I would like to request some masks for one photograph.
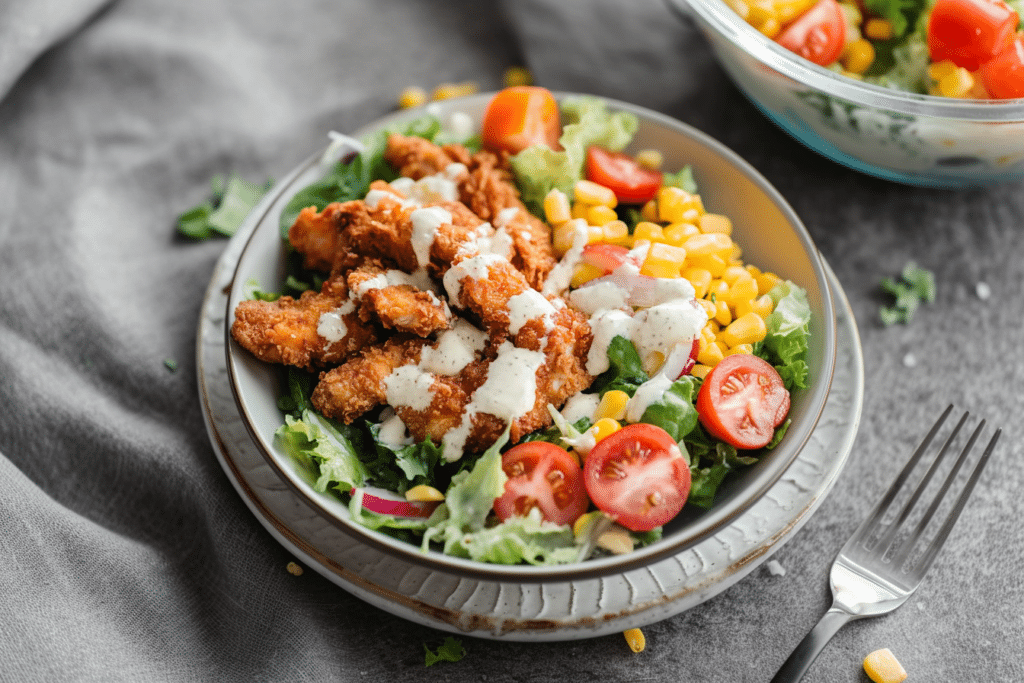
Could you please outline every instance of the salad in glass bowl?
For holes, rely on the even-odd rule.
[[[287,454],[305,485],[330,499],[344,521],[431,553],[493,564],[564,565],[663,546],[663,530],[697,519],[703,535],[751,503],[796,455],[821,410],[830,375],[827,287],[803,229],[778,236],[777,249],[799,249],[808,262],[812,292],[745,260],[728,216],[706,209],[692,167],[661,167],[675,151],[658,148],[656,129],[638,142],[639,116],[590,96],[555,97],[542,88],[520,87],[490,95],[478,117],[456,110],[445,118],[428,113],[373,132],[359,141],[339,135],[320,177],[281,201],[279,228],[286,256],[281,286],[270,293],[253,281],[231,304],[232,353],[284,368],[271,451]],[[769,227],[768,195],[748,203]],[[720,491],[748,475],[746,493]],[[780,443],[788,453],[771,462]]]

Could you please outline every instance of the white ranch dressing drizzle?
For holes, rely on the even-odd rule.
[[[539,318],[544,321],[545,335],[553,329],[553,318],[557,309],[539,292],[531,288],[511,297],[508,303],[509,325],[509,332],[515,336],[528,321]]]
[[[464,319],[457,319],[453,327],[442,332],[434,347],[425,347],[422,351],[419,366],[425,371],[438,375],[452,376],[462,371],[485,347],[487,340],[487,333],[475,327]]]
[[[461,458],[466,440],[472,427],[473,417],[480,413],[487,413],[511,422],[532,410],[536,399],[536,372],[545,360],[544,353],[518,348],[506,341],[499,347],[497,357],[489,364],[486,380],[474,393],[470,402],[466,405],[459,426],[448,431],[443,438],[445,460],[452,461]]]
[[[355,309],[355,305],[353,301],[347,299],[342,305],[333,310],[322,313],[318,319],[317,330],[318,335],[326,340],[330,344],[336,343],[344,338],[348,334],[347,326],[344,320],[344,316],[353,313]]]
[[[559,295],[566,291],[569,287],[574,270],[581,260],[583,250],[588,241],[588,225],[586,219],[578,218],[571,221],[573,225],[573,237],[572,246],[548,274],[541,291],[547,296]]]
[[[467,277],[476,280],[481,280],[488,276],[490,266],[507,259],[495,254],[479,254],[466,259],[451,267],[443,276],[443,286],[451,303],[460,304],[461,286],[461,281]]]
[[[639,386],[634,394],[626,404],[626,420],[630,422],[639,422],[649,406],[659,402],[664,394],[671,386],[674,379],[659,373]]]
[[[384,380],[387,403],[394,407],[406,407],[418,411],[423,411],[430,405],[433,395],[432,387],[434,380],[433,376],[416,365],[404,365],[393,370]]]
[[[381,416],[380,429],[378,433],[378,440],[391,448],[399,448],[411,444],[415,442],[401,418],[395,412],[393,408],[387,407],[382,411]]]

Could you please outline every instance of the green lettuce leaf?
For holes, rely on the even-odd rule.
[[[659,401],[647,407],[640,421],[655,425],[663,429],[672,436],[675,441],[680,442],[698,425],[698,415],[695,406],[696,395],[701,383],[699,379],[686,375],[676,380],[663,395]]]
[[[353,487],[364,485],[368,474],[348,438],[326,419],[311,410],[304,410],[300,421],[289,414],[285,416],[285,424],[278,429],[275,435],[281,445],[295,460],[304,465],[311,476],[316,477],[313,485],[316,491],[325,492],[332,488],[347,495]]]
[[[461,660],[466,655],[466,651],[460,639],[448,635],[441,644],[437,647],[436,651],[431,650],[428,644],[424,643],[425,657],[425,666],[428,667],[440,662],[456,662]]]
[[[808,369],[806,358],[809,347],[810,325],[810,308],[805,290],[791,282],[785,281],[775,286],[769,293],[774,303],[773,312],[766,318],[767,334],[761,349],[766,360],[774,365],[788,389],[807,387]]]
[[[649,377],[643,368],[639,354],[631,341],[623,336],[615,336],[608,347],[609,369],[597,377],[589,390],[598,392],[602,395],[611,390],[621,390],[632,396],[640,385],[647,381]]]
[[[575,182],[583,177],[587,147],[597,145],[612,151],[621,151],[632,139],[639,125],[636,115],[626,112],[610,112],[605,101],[595,97],[585,96],[563,100],[560,108],[565,125],[559,141],[563,151],[554,151],[542,145],[527,148],[511,158],[511,165],[523,200],[532,213],[542,215],[543,199],[552,188],[557,188],[571,196]]]
[[[460,549],[466,551],[466,556],[474,560],[499,564],[517,564],[524,562],[536,565],[561,564],[577,561],[579,553],[571,527],[544,521],[538,508],[534,508],[524,517],[514,516],[497,525],[463,535],[459,542]]]
[[[420,484],[435,485],[435,470],[446,462],[443,457],[443,448],[428,439],[418,443],[410,444],[396,448],[380,441],[379,436],[381,424],[367,422],[367,429],[372,439],[375,457],[364,453],[364,461],[375,485],[403,494],[411,487]]]

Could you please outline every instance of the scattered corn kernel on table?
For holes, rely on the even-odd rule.
[[[866,177],[814,155],[774,127],[727,81],[695,27],[656,2],[512,0],[498,4],[303,0],[289,3],[216,0],[171,8],[154,0],[11,0],[0,7],[0,387],[4,408],[0,432],[0,681],[551,681],[630,680],[767,681],[829,604],[828,569],[833,557],[911,452],[931,417],[952,401],[1004,427],[1000,448],[925,583],[904,607],[883,618],[855,622],[839,632],[812,667],[806,680],[862,682],[866,656],[887,648],[913,681],[1024,681],[1024,638],[1020,615],[1024,463],[1024,182],[960,191],[913,188]],[[195,337],[202,296],[226,241],[186,239],[174,230],[179,213],[207,196],[210,176],[236,174],[256,182],[279,177],[326,142],[328,130],[353,130],[403,104],[501,86],[528,76],[554,90],[595,93],[643,105],[677,118],[729,145],[772,182],[800,215],[849,299],[866,362],[861,427],[844,470],[814,515],[758,569],[701,605],[636,631],[558,643],[461,637],[400,618],[363,602],[311,570],[261,526],[229,482],[207,437],[197,394]],[[934,273],[936,296],[905,323],[883,324],[879,311],[893,300],[880,284],[912,262]],[[884,658],[870,660],[873,671],[892,668]]]

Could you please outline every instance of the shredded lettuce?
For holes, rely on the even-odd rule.
[[[557,188],[571,196],[574,183],[583,177],[587,148],[592,145],[598,145],[611,151],[621,151],[632,139],[639,125],[637,117],[629,112],[610,112],[605,102],[599,98],[587,96],[565,99],[560,107],[565,124],[559,142],[563,149],[555,152],[542,144],[527,148],[511,158],[511,164],[522,199],[532,213],[542,215],[543,199],[552,188]]]
[[[603,396],[608,390],[622,390],[631,397],[640,385],[647,381],[649,377],[643,368],[639,354],[630,340],[622,336],[617,336],[612,339],[607,352],[610,368],[594,379],[590,390],[598,392]]]
[[[315,477],[314,489],[320,492],[326,492],[331,488],[346,494],[353,488],[365,484],[368,473],[348,438],[323,417],[311,410],[303,410],[301,421],[290,415],[285,415],[285,423],[276,431],[276,436],[285,451],[298,462],[305,466],[309,474]]]
[[[701,382],[688,374],[675,380],[658,401],[648,406],[643,414],[641,422],[653,424],[663,429],[678,442],[682,442],[698,424],[698,415],[695,405],[696,398]]]

